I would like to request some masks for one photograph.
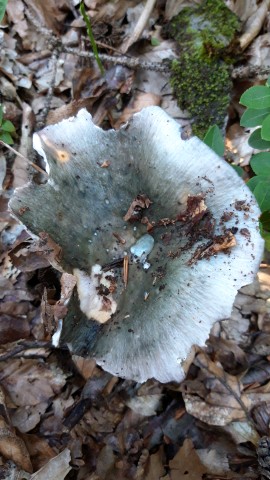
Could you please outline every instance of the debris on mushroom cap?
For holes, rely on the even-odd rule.
[[[77,289],[68,306],[68,314],[64,320],[60,343],[67,344],[78,355],[95,357],[98,364],[111,373],[141,382],[153,377],[163,382],[182,379],[185,375],[185,362],[194,343],[203,346],[213,323],[230,315],[235,295],[240,287],[253,281],[261,259],[264,244],[258,229],[259,209],[251,192],[230,166],[197,138],[181,139],[181,126],[158,107],[149,107],[136,114],[130,122],[118,131],[104,131],[94,125],[90,114],[82,109],[77,116],[48,127],[34,136],[34,146],[47,162],[50,173],[48,183],[41,185],[32,183],[16,191],[10,203],[11,210],[33,233],[46,232],[61,248],[61,266],[65,271],[77,274]],[[146,252],[140,250],[141,262],[131,252],[143,243],[145,234],[152,238],[151,245],[147,236]],[[110,168],[99,168],[105,161]]]

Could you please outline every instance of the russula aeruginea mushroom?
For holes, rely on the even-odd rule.
[[[142,382],[152,377],[162,382],[182,380],[185,375],[185,363],[193,344],[203,346],[215,321],[229,317],[237,290],[253,280],[262,257],[263,243],[258,228],[259,209],[251,192],[234,170],[196,137],[182,139],[180,125],[158,107],[149,107],[134,115],[130,122],[118,131],[104,131],[93,124],[90,113],[82,109],[76,116],[46,128],[34,136],[34,146],[46,161],[50,177],[45,185],[31,183],[16,191],[9,205],[13,212],[34,235],[45,231],[62,249],[61,265],[64,270],[77,276],[77,288],[69,304],[60,339],[60,345],[68,344],[71,351],[79,355],[94,357],[99,365],[115,375]]]

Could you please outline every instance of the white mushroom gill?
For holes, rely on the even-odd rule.
[[[46,232],[62,249],[61,265],[63,269],[76,275],[78,297],[75,293],[68,306],[68,312],[63,322],[60,344],[67,345],[78,355],[94,357],[99,365],[113,374],[142,382],[152,377],[164,382],[184,379],[186,361],[194,344],[203,346],[214,322],[230,316],[235,295],[240,287],[253,281],[262,256],[263,244],[258,227],[259,208],[250,190],[228,164],[197,138],[181,139],[180,125],[158,107],[149,107],[136,114],[129,123],[118,131],[104,131],[93,124],[90,113],[83,109],[75,117],[47,127],[37,135],[40,141],[35,144],[49,166],[50,180],[45,185],[30,184],[15,192],[10,204],[13,213],[34,233]],[[135,254],[145,263],[124,260],[126,251]],[[147,251],[151,268],[142,268],[146,262]],[[113,285],[104,285],[105,276]]]

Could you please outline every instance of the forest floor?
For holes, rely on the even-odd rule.
[[[59,283],[57,275],[46,259],[31,250],[30,234],[9,214],[8,203],[14,189],[25,184],[34,173],[26,159],[37,162],[32,146],[32,132],[75,114],[83,107],[88,109],[97,125],[117,129],[144,106],[159,105],[183,126],[191,124],[188,113],[180,110],[173,96],[168,75],[161,61],[175,56],[175,46],[172,40],[162,38],[161,27],[185,5],[200,3],[196,1],[157,1],[148,15],[146,24],[138,39],[134,35],[134,28],[146,4],[137,0],[123,1],[85,0],[86,11],[91,16],[94,36],[107,74],[102,76],[93,56],[77,0],[9,0],[0,31],[1,52],[0,75],[1,102],[5,118],[13,123],[16,129],[13,146],[19,154],[2,147],[0,153],[0,184],[3,188],[0,203],[0,227],[2,247],[0,255],[0,479],[153,480],[242,479],[270,478],[270,431],[270,268],[267,255],[253,284],[242,288],[235,301],[231,317],[214,325],[205,349],[198,349],[185,381],[181,383],[161,384],[153,379],[141,384],[112,376],[96,366],[92,359],[71,355],[67,350],[53,349],[43,305],[55,305],[59,297]],[[234,161],[244,167],[247,179],[250,172],[248,164],[253,150],[248,145],[248,132],[240,127],[239,120],[244,108],[237,103],[242,92],[255,83],[264,83],[267,76],[254,75],[254,71],[270,64],[270,19],[267,2],[233,0],[225,3],[242,17],[242,30],[249,38],[244,52],[242,77],[234,79],[225,145],[231,151]],[[265,7],[263,16],[256,15],[257,27],[253,25],[258,7]],[[253,67],[253,77],[249,79],[249,72]]]

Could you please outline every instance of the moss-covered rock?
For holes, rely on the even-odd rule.
[[[179,60],[174,60],[171,65],[171,82],[180,107],[188,110],[194,119],[193,132],[198,136],[202,137],[210,125],[215,123],[222,128],[224,123],[230,98],[231,83],[230,76],[230,66],[233,61],[231,52],[236,33],[239,28],[239,22],[237,18],[225,5],[223,0],[205,0],[197,7],[186,7],[177,16],[173,18],[168,28],[169,35],[175,39],[179,46]]]

